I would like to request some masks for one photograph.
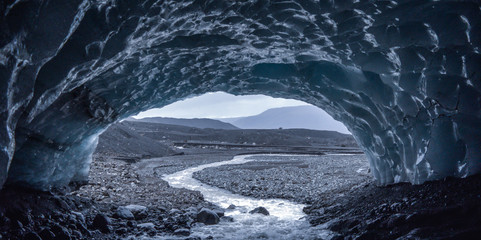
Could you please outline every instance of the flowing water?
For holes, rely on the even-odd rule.
[[[163,177],[172,187],[200,191],[203,195],[205,200],[215,204],[225,209],[232,204],[237,207],[234,209],[226,209],[225,215],[233,218],[234,222],[223,221],[215,225],[208,225],[198,224],[192,228],[192,237],[197,236],[203,238],[211,236],[215,239],[324,239],[329,238],[330,232],[321,226],[316,227],[312,227],[305,218],[306,216],[302,210],[306,205],[291,202],[286,200],[278,199],[258,199],[234,194],[226,190],[207,185],[193,178],[193,173],[211,167],[216,167],[224,165],[241,164],[255,160],[249,157],[253,155],[243,155],[234,157],[232,160],[206,164],[186,169]],[[267,216],[260,214],[251,214],[248,212],[259,206],[265,207],[271,215]]]

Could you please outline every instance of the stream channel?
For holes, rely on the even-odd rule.
[[[312,227],[306,219],[306,214],[302,211],[305,205],[281,199],[260,199],[234,194],[226,190],[211,186],[203,183],[193,178],[193,173],[207,168],[225,165],[243,164],[255,160],[251,158],[254,155],[238,155],[231,160],[212,163],[189,168],[172,174],[163,176],[163,180],[167,181],[171,187],[178,188],[183,188],[198,191],[202,193],[205,200],[225,209],[226,209],[225,215],[233,218],[234,222],[222,221],[218,224],[214,225],[197,224],[191,228],[192,233],[190,237],[200,237],[204,239],[211,236],[215,239],[329,239],[330,231],[326,230],[324,226]],[[250,214],[249,211],[261,206],[265,207],[271,215],[267,216],[260,214]],[[231,204],[236,206],[235,209],[227,209]],[[261,155],[265,157],[280,155],[267,155]]]

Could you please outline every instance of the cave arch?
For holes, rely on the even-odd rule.
[[[374,177],[382,184],[406,181],[418,183],[447,176],[463,177],[481,171],[481,88],[480,73],[481,17],[479,4],[474,1],[456,2],[405,1],[395,2],[346,1],[341,4],[330,1],[267,1],[263,0],[239,2],[215,1],[129,1],[117,0],[102,2],[53,0],[4,3],[2,9],[0,71],[2,78],[2,126],[0,162],[2,180],[43,189],[85,179],[98,134],[111,123],[145,109],[164,106],[177,100],[211,91],[222,91],[233,94],[260,94],[301,100],[320,107],[347,126],[368,157]],[[19,15],[29,17],[18,20]]]

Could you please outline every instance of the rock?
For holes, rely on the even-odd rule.
[[[231,210],[236,208],[237,207],[233,204],[230,204],[227,209],[230,209]]]
[[[127,233],[127,229],[122,227],[123,228],[116,229],[115,232],[117,235],[121,235]]]
[[[220,209],[216,209],[212,210],[220,217],[223,217],[225,214],[224,210]]]
[[[71,237],[69,231],[64,227],[58,224],[55,224],[51,229],[52,231],[55,235],[55,239],[62,240],[67,240],[71,239]]]
[[[159,207],[156,209],[163,213],[167,212],[167,209],[162,207]]]
[[[183,228],[179,228],[181,229],[178,229],[174,231],[174,235],[181,236],[189,236],[191,233],[189,229]]]
[[[100,213],[96,215],[93,221],[92,226],[93,229],[97,229],[104,233],[110,233],[111,229],[111,222],[110,218],[109,218],[103,214]]]
[[[259,213],[267,216],[270,215],[270,214],[266,208],[262,207],[258,207],[253,210],[248,213],[252,213],[251,214]]]
[[[28,233],[24,236],[24,239],[26,240],[42,240],[42,238],[35,232],[30,232]]]
[[[207,225],[210,225],[217,224],[220,220],[219,216],[213,211],[209,209],[205,208],[202,208],[200,212],[197,215],[197,221],[203,223]]]
[[[406,215],[402,214],[392,214],[387,221],[386,226],[387,228],[391,229],[398,226],[399,225],[403,224],[406,220]]]
[[[139,224],[136,226],[142,229],[154,229],[155,227],[155,225],[153,223],[149,222],[147,223],[145,223]]]
[[[78,221],[84,224],[85,224],[85,218],[83,214],[79,212],[72,211],[71,213],[74,215],[77,220]]]
[[[187,209],[184,210],[189,213],[193,212],[197,212],[197,209],[195,207],[191,206],[192,207],[188,207]]]
[[[82,233],[81,232],[76,230],[72,230],[72,238],[77,239],[82,239],[83,237]]]
[[[234,219],[232,217],[228,216],[223,216],[219,219],[222,221],[230,222],[234,222]]]
[[[186,214],[184,214],[177,216],[175,219],[176,224],[187,227],[190,227],[192,225],[193,221],[192,217],[190,215]]]
[[[39,233],[39,236],[44,240],[51,240],[55,238],[55,234],[47,228],[42,229]]]
[[[169,212],[171,215],[182,214],[182,211],[178,209],[173,208],[173,210],[172,208]]]
[[[132,227],[136,225],[135,221],[128,221],[127,224],[128,227]]]
[[[116,212],[115,211],[114,217],[123,219],[132,220],[135,218],[133,214],[130,210],[125,207],[119,207]]]
[[[136,220],[140,220],[145,218],[149,214],[147,213],[147,209],[145,206],[137,205],[128,205],[124,207],[129,210],[134,216]]]

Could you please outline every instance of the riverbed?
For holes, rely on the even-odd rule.
[[[227,221],[223,221],[219,224],[215,225],[205,226],[202,224],[198,224],[193,227],[191,236],[204,238],[209,237],[216,239],[329,239],[333,234],[322,225],[315,227],[311,226],[307,220],[306,215],[303,211],[306,205],[285,199],[267,198],[255,198],[233,193],[229,191],[203,183],[193,178],[194,174],[200,172],[205,169],[212,171],[222,171],[218,168],[229,166],[242,166],[255,161],[257,165],[257,170],[268,169],[272,167],[261,166],[266,162],[274,165],[281,166],[286,164],[306,166],[305,161],[319,160],[326,157],[324,156],[323,156],[264,154],[260,155],[246,155],[236,156],[231,160],[206,164],[190,168],[171,174],[163,176],[163,180],[167,181],[170,186],[177,188],[184,188],[189,190],[198,191],[203,195],[205,200],[226,209],[225,215],[232,218],[233,222]],[[260,214],[251,214],[248,212],[258,207],[265,207],[271,215],[267,216]],[[219,177],[211,174],[215,180],[227,182],[225,178]],[[240,179],[234,174],[231,176],[234,181]],[[229,210],[229,206],[236,206]],[[286,183],[291,180],[286,178]]]

